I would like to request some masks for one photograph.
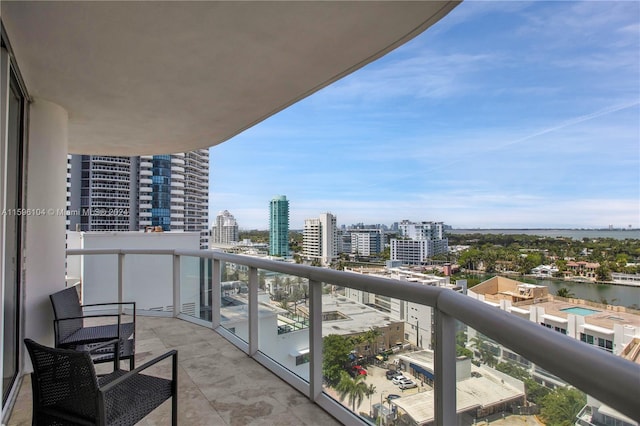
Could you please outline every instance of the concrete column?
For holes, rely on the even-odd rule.
[[[25,336],[45,345],[54,345],[53,327],[53,314],[49,299],[49,295],[65,287],[65,231],[66,188],[66,159],[68,148],[68,112],[57,104],[37,99],[30,105],[28,144],[27,152],[26,207],[33,214],[26,217],[25,243],[24,306]],[[25,361],[28,357],[25,351]],[[25,365],[30,366],[28,360]]]

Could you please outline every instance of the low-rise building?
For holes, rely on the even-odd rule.
[[[404,340],[419,348],[431,349],[433,340],[433,311],[431,307],[394,298],[349,288],[345,288],[345,296],[351,299],[370,306],[400,321],[404,321]],[[452,285],[448,276],[429,275],[408,267],[399,267],[396,262],[390,260],[389,267],[373,267],[369,268],[359,267],[345,270],[345,271],[404,281],[414,282],[424,285],[443,287],[458,291],[462,289],[456,285]]]
[[[627,347],[640,337],[640,312],[626,307],[599,304],[579,299],[556,298],[548,293],[548,287],[519,282],[505,277],[494,277],[467,290],[468,295],[524,319],[534,322],[560,333],[620,356],[624,353]],[[533,377],[540,382],[551,386],[562,385],[562,381],[506,348],[487,342],[493,348],[498,359],[515,362],[532,373]],[[469,341],[477,336],[475,330],[469,329],[468,336]]]
[[[456,404],[458,416],[458,424],[468,424],[493,414],[510,411],[512,406],[523,406],[525,401],[525,388],[523,382],[508,375],[487,367],[476,367],[471,364],[471,360],[465,357],[458,357],[456,365]],[[434,389],[412,395],[390,400],[391,404],[396,407],[396,418],[399,424],[422,426],[429,426],[434,424],[435,418],[434,414],[435,396]],[[434,362],[433,351],[420,351],[398,356],[402,368],[408,371],[419,380],[429,383],[433,381],[433,368]]]

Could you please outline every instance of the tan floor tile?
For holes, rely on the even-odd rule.
[[[138,316],[136,327],[136,367],[172,349],[177,349],[179,362],[178,379],[179,396],[178,403],[178,424],[186,426],[299,425],[320,426],[330,426],[340,424],[297,391],[209,328],[171,318]],[[29,376],[26,376],[7,426],[26,426],[31,424],[31,388]],[[146,426],[170,425],[171,403],[167,401],[138,424]],[[145,373],[166,377],[170,377],[171,361],[165,360]],[[104,372],[112,371],[111,365],[101,364],[97,370]]]

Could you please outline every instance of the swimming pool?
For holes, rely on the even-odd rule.
[[[601,312],[597,310],[579,307],[571,307],[569,308],[561,309],[562,312],[566,312],[572,314],[584,316],[586,316]]]

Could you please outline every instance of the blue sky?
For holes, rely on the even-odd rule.
[[[268,229],[270,199],[283,193],[290,201],[290,228],[302,229],[304,220],[328,211],[337,216],[338,225],[362,222],[390,224],[399,220],[442,221],[456,228],[474,227],[501,228],[640,226],[640,3],[635,1],[611,2],[500,2],[466,1],[433,27],[395,51],[222,144],[210,148],[210,217],[227,208],[237,219],[241,229]]]

